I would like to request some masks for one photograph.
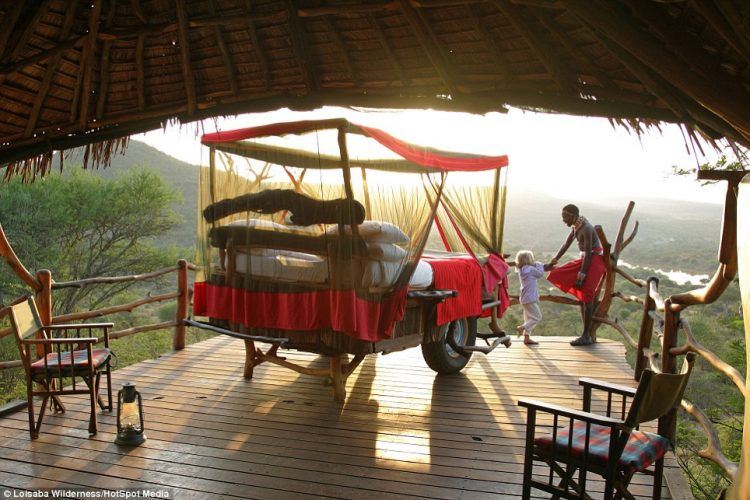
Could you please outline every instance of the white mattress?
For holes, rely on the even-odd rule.
[[[275,251],[271,253],[257,254],[237,253],[235,260],[235,272],[252,275],[285,282],[325,283],[329,275],[328,262],[323,258],[315,255],[296,252]],[[402,263],[368,260],[364,270],[362,285],[371,288],[380,288],[389,286],[396,279]],[[431,266],[425,261],[420,260],[417,265],[408,285],[412,288],[425,288],[431,286],[433,279],[433,271]]]

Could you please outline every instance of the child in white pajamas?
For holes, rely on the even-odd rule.
[[[534,345],[539,343],[530,338],[531,333],[535,327],[542,319],[542,313],[538,303],[539,299],[537,284],[537,280],[545,275],[543,265],[539,262],[534,261],[533,253],[529,251],[519,251],[516,257],[516,269],[519,275],[520,285],[519,301],[523,308],[523,315],[524,323],[516,328],[518,336],[524,335],[524,344],[529,345]]]

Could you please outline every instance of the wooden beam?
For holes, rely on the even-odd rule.
[[[569,35],[558,25],[551,15],[546,12],[536,12],[535,16],[556,39],[559,43],[563,45],[569,54],[574,57],[577,63],[589,73],[595,76],[601,85],[605,87],[617,88],[617,85],[599,67],[592,63],[590,57],[583,53],[583,51],[571,40]]]
[[[137,19],[143,24],[147,24],[148,20],[142,9],[140,5],[140,0],[130,0],[131,10]]]
[[[0,60],[6,50],[8,41],[14,29],[22,11],[26,4],[25,2],[18,1],[10,11],[6,13],[6,17],[0,25]]]
[[[93,0],[93,6],[89,14],[89,36],[82,55],[82,64],[84,65],[82,73],[82,80],[78,91],[80,94],[80,108],[78,114],[78,124],[80,130],[85,130],[88,125],[88,115],[91,92],[91,79],[93,72],[93,67],[95,56],[96,43],[102,5],[102,0]]]
[[[560,57],[552,47],[546,41],[544,37],[532,24],[527,21],[518,6],[514,5],[508,0],[491,0],[492,4],[504,15],[521,36],[527,41],[532,52],[547,70],[563,91],[573,93],[577,92],[576,82],[562,62]]]
[[[383,49],[384,54],[385,54],[392,66],[394,71],[404,87],[408,86],[409,82],[405,76],[401,66],[396,57],[383,31],[376,18],[371,14],[367,14],[366,17],[369,23],[372,27],[375,35]]]
[[[269,90],[271,83],[271,75],[267,58],[263,48],[260,43],[260,42],[252,15],[252,7],[251,0],[245,0],[244,7],[245,14],[241,17],[244,18],[255,54],[261,69],[265,86],[265,90]]]
[[[237,82],[235,69],[222,30],[221,26],[213,26],[215,40],[221,53],[223,63],[227,71],[227,77],[230,89],[233,95],[237,95],[239,91]],[[215,17],[216,13],[215,0],[209,0],[208,5],[210,14]]]
[[[110,55],[112,40],[104,40],[103,45],[100,66],[100,83],[99,94],[97,99],[96,116],[97,120],[101,119],[104,113],[109,89],[109,79],[110,81],[109,66]],[[108,5],[108,11],[105,20],[105,28],[110,28],[114,18],[116,10],[116,0],[109,0]]]
[[[437,73],[446,86],[449,92],[454,95],[458,93],[456,84],[441,53],[439,52],[440,42],[424,22],[421,17],[414,9],[408,0],[399,0],[400,8],[408,23]]]
[[[50,87],[52,79],[54,75],[61,58],[61,54],[55,54],[48,62],[42,82],[27,122],[23,137],[30,138],[36,125],[43,104]],[[78,1],[74,0],[69,3],[62,26],[60,38],[64,40],[68,38],[75,19],[75,13]]]
[[[375,12],[392,11],[398,9],[398,2],[391,0],[372,3],[315,7],[298,9],[296,14],[300,17],[319,17],[343,14],[347,15],[356,14],[369,14]]]
[[[196,109],[196,101],[195,78],[192,70],[190,58],[190,49],[188,31],[188,17],[186,4],[181,0],[175,0],[178,20],[178,35],[182,64],[182,68],[183,80],[185,87],[187,103],[187,111],[189,115],[194,114]]]
[[[711,25],[722,38],[738,52],[741,56],[750,62],[750,42],[742,34],[735,31],[735,26],[727,20],[724,14],[715,3],[698,1],[690,3]]]
[[[743,137],[733,126],[700,105],[680,90],[676,88],[668,81],[664,79],[624,49],[584,21],[582,21],[596,39],[608,50],[655,96],[663,101],[667,107],[672,110],[682,123],[694,124],[700,129],[705,130],[707,135],[711,136],[711,131],[715,131],[741,143],[747,142],[747,138]]]
[[[509,79],[507,75],[512,75],[510,70],[508,61],[504,53],[500,50],[500,46],[495,39],[494,35],[485,27],[482,21],[471,7],[467,7],[465,10],[470,20],[470,22],[479,33],[481,39],[486,43],[488,50],[495,61],[498,68],[503,74],[503,80]]]
[[[37,27],[37,24],[42,16],[47,13],[50,4],[50,0],[45,0],[33,10],[34,14],[28,19],[24,28],[16,40],[14,40],[15,44],[7,60],[11,61],[18,58],[25,48],[29,38]]]
[[[145,85],[144,62],[145,34],[140,34],[137,39],[135,55],[136,82],[137,96],[138,109],[141,113],[145,107]]]
[[[707,81],[697,73],[691,71],[652,37],[636,28],[636,24],[627,21],[620,10],[614,11],[611,5],[596,0],[567,0],[568,9],[602,32],[668,81],[706,108],[732,125],[742,135],[750,139],[750,116],[744,111],[750,108],[750,100],[747,95],[734,97],[727,89],[720,88],[713,82]]]
[[[329,34],[338,48],[344,61],[351,79],[355,87],[361,87],[361,80],[358,78],[355,66],[344,41],[333,22],[328,15],[323,18],[325,24],[329,31]]]
[[[90,38],[89,35],[82,35],[67,40],[47,50],[41,51],[29,57],[10,63],[0,66],[0,76],[7,76],[31,65],[40,63],[46,60],[57,56],[85,42]]]
[[[312,66],[312,59],[306,42],[304,38],[304,29],[297,14],[297,9],[295,5],[295,0],[285,0],[286,8],[288,15],[288,28],[290,31],[290,38],[306,85],[308,92],[315,92],[321,87]]]

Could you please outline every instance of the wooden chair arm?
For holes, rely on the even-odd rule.
[[[98,339],[94,337],[74,337],[70,338],[65,338],[43,339],[23,339],[23,344],[37,344],[41,345],[46,344],[54,345],[63,344],[94,344],[98,342]]]
[[[113,328],[115,323],[79,323],[77,324],[55,324],[48,326],[42,327],[51,330],[70,329],[75,329],[98,328]]]
[[[626,386],[589,378],[579,378],[579,385],[596,389],[611,393],[633,397],[636,392],[636,388],[633,388]]]
[[[553,404],[534,400],[522,399],[518,401],[518,405],[524,407],[538,411],[555,415],[559,415],[573,419],[609,427],[621,428],[623,424],[622,420],[599,415]]]

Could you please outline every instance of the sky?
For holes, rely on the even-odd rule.
[[[508,181],[510,192],[522,193],[529,190],[583,203],[600,202],[618,204],[625,199],[664,198],[719,204],[723,203],[725,187],[721,184],[703,186],[692,176],[675,176],[672,172],[673,165],[686,169],[696,167],[698,163],[717,160],[719,154],[709,146],[703,146],[704,155],[687,150],[681,130],[675,125],[662,125],[660,132],[654,129],[639,137],[621,127],[613,127],[606,119],[535,113],[511,109],[507,114],[493,113],[478,115],[432,111],[360,111],[330,107],[310,112],[294,112],[285,110],[204,121],[202,125],[204,133],[278,122],[322,118],[344,117],[356,123],[378,127],[403,140],[441,149],[488,155],[508,154],[510,163]],[[194,125],[174,126],[133,137],[179,159],[194,164],[207,162],[207,149],[202,147]]]

